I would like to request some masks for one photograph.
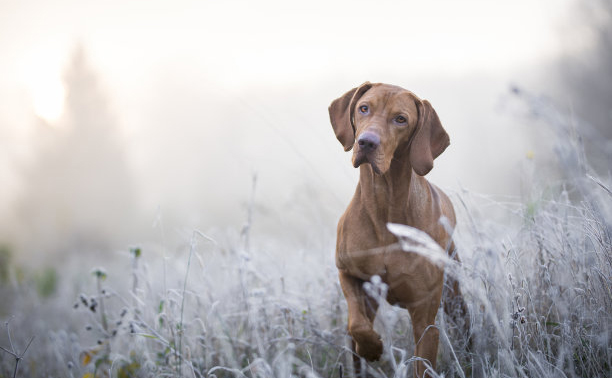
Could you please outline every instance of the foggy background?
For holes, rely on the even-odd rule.
[[[497,196],[523,196],[532,175],[557,175],[551,152],[534,119],[526,116],[509,89],[515,86],[546,97],[576,118],[576,128],[602,144],[586,148],[597,169],[609,175],[612,132],[612,42],[610,1],[521,1],[335,2],[237,1],[215,2],[109,1],[3,1],[0,6],[0,240],[20,263],[55,264],[58,258],[75,258],[85,251],[101,253],[149,242],[163,242],[170,248],[186,241],[191,230],[240,230],[246,222],[250,199],[253,195],[253,228],[260,234],[297,244],[321,237],[334,238],[335,223],[353,194],[358,174],[332,132],[327,113],[328,103],[364,81],[392,83],[407,88],[433,104],[451,138],[451,147],[436,160],[430,179],[449,191],[466,189]],[[550,164],[550,171],[534,171],[534,161]]]

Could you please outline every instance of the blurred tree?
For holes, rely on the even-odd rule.
[[[71,247],[87,248],[113,244],[128,228],[134,212],[134,196],[132,190],[132,179],[126,163],[123,147],[118,138],[117,122],[111,113],[105,96],[102,91],[95,73],[89,66],[84,49],[78,46],[73,54],[71,62],[65,72],[64,79],[67,91],[66,105],[63,116],[55,127],[49,127],[43,120],[39,120],[39,135],[36,160],[23,171],[23,191],[17,208],[22,231],[20,246],[32,252],[39,252],[45,255]]]
[[[594,1],[580,1],[576,5],[579,9],[571,14],[575,22],[572,26],[571,34],[578,34],[581,41],[586,43],[591,47],[580,54],[573,54],[562,59],[560,66],[560,72],[562,87],[570,98],[572,109],[579,119],[586,122],[581,128],[581,132],[586,139],[586,152],[592,162],[607,173],[612,161],[612,0],[598,0]],[[572,43],[572,35],[568,34],[563,37],[568,43]]]

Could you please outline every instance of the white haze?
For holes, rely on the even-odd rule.
[[[6,106],[0,107],[0,175],[5,187],[0,193],[0,241],[12,245],[22,256],[48,256],[82,245],[117,248],[161,238],[160,223],[165,225],[164,236],[174,243],[186,240],[181,230],[220,228],[240,229],[246,220],[253,175],[257,176],[253,225],[268,235],[297,242],[311,238],[310,228],[327,229],[332,236],[336,221],[353,192],[358,174],[332,133],[326,109],[332,100],[365,80],[400,84],[432,102],[451,137],[451,147],[438,159],[430,180],[452,191],[461,188],[500,195],[521,194],[521,174],[528,156],[544,156],[527,128],[505,105],[509,85],[515,83],[546,91],[548,65],[563,50],[556,33],[564,8],[555,2],[504,2],[499,5],[484,1],[416,3],[385,1],[375,6],[372,2],[309,3],[296,6],[283,2],[178,3],[170,7],[161,2],[31,2],[3,5],[5,17],[0,30],[0,45],[16,57],[0,63],[0,99]],[[34,117],[22,70],[33,65],[30,57],[47,50],[48,65],[57,65],[67,90],[66,108],[61,118],[50,123]],[[588,40],[567,47],[572,53],[586,47]]]

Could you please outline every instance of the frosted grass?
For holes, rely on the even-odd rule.
[[[242,231],[186,231],[183,246],[171,251],[153,242],[117,254],[113,262],[102,260],[83,268],[83,261],[66,261],[55,296],[42,301],[32,286],[13,271],[0,292],[12,334],[11,344],[22,352],[32,336],[36,337],[15,372],[15,356],[0,350],[0,377],[351,377],[352,357],[346,329],[346,305],[339,286],[333,256],[334,228],[319,228],[320,240],[303,246],[276,241],[273,236],[255,234],[251,223],[256,221],[250,209]],[[430,371],[431,377],[606,377],[612,375],[612,180],[595,172],[588,166],[575,125],[548,103],[516,89],[531,116],[537,116],[555,135],[554,148],[560,179],[534,183],[530,192],[522,198],[494,198],[464,190],[451,194],[458,216],[458,228],[451,231],[462,260],[461,266],[446,257],[446,252],[418,232],[400,225],[389,225],[407,251],[435,257],[437,263],[445,264],[448,274],[460,282],[470,314],[471,335],[466,335],[440,311],[435,325],[441,330],[437,372]],[[375,327],[383,337],[385,351],[380,361],[366,365],[372,377],[411,377],[415,361],[410,320],[406,312],[385,302],[386,286],[375,277],[365,289],[381,303]],[[0,347],[11,350],[5,327],[0,332]],[[98,263],[107,269],[90,271]]]

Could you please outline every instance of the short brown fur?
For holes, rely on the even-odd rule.
[[[413,323],[415,345],[415,355],[428,361],[435,370],[439,332],[434,323],[441,299],[443,286],[443,270],[422,256],[401,251],[395,236],[388,231],[387,223],[391,222],[413,226],[427,233],[443,248],[452,252],[454,248],[449,235],[439,221],[444,215],[454,228],[456,221],[453,206],[447,196],[423,177],[433,168],[433,160],[449,146],[449,138],[435,111],[427,101],[402,88],[385,84],[372,84],[367,82],[332,102],[329,109],[331,123],[338,139],[347,151],[353,148],[353,165],[360,168],[360,176],[354,196],[338,224],[337,235],[336,262],[341,286],[348,304],[348,327],[356,354],[370,361],[376,360],[382,355],[383,347],[380,337],[372,328],[378,304],[364,292],[363,284],[377,274],[388,286],[388,302],[407,308]],[[415,366],[415,375],[424,377],[426,365],[419,361]],[[460,295],[456,282],[453,288],[454,294]],[[359,374],[359,358],[354,366]]]

